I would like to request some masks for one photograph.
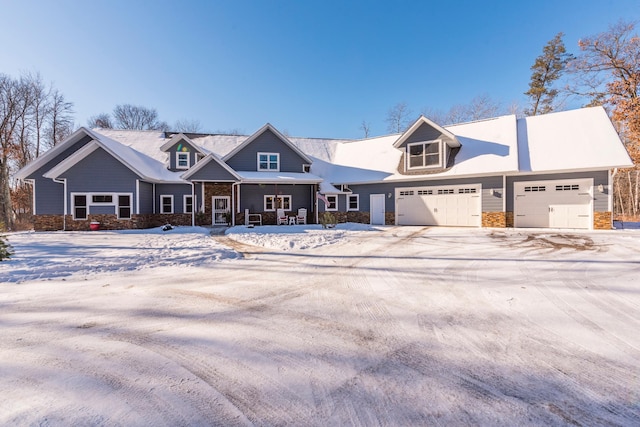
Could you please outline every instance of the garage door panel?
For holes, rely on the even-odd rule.
[[[593,179],[580,179],[578,180],[556,180],[529,182],[518,182],[514,183],[515,202],[514,213],[516,227],[542,227],[590,229],[592,224],[593,198],[591,194],[593,185]]]
[[[396,189],[398,225],[433,225],[456,226],[481,226],[481,210],[480,185],[462,187],[457,186],[439,187],[421,187]]]

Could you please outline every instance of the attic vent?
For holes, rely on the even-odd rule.
[[[310,171],[310,169],[311,165],[309,164],[303,164],[302,169],[304,173],[309,173]]]

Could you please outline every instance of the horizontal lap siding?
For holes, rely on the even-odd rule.
[[[154,213],[153,208],[153,184],[144,182],[140,182],[139,187],[140,195],[139,193],[140,214],[150,214]]]
[[[513,212],[514,208],[514,182],[531,181],[563,180],[593,178],[595,187],[603,184],[604,190],[603,194],[594,189],[593,193],[594,197],[594,212],[605,212],[609,211],[608,196],[611,190],[608,186],[608,171],[596,171],[594,172],[587,172],[565,173],[539,175],[515,176],[507,177],[507,211]]]
[[[414,187],[481,184],[482,190],[482,212],[502,211],[504,191],[502,189],[503,180],[502,176],[495,176],[493,177],[469,178],[453,180],[437,180],[387,183],[379,184],[360,184],[348,185],[354,194],[359,194],[359,211],[370,211],[370,203],[369,196],[372,194],[385,194],[385,212],[395,212],[395,189],[399,188]],[[346,210],[346,196],[341,196],[339,200],[339,210],[342,211]],[[491,189],[495,190],[493,195],[491,195]],[[323,203],[320,203],[321,208],[324,208]]]
[[[79,163],[64,173],[61,177],[67,179],[67,192],[94,193],[102,192],[109,193],[132,193],[134,201],[136,196],[136,181],[139,177],[127,167],[107,153],[103,149],[99,148],[87,156]],[[68,198],[69,212],[71,212],[71,196]]]
[[[302,166],[305,162],[289,145],[285,143],[272,132],[267,130],[231,158],[226,161],[229,166],[236,171],[257,171],[257,152],[274,153],[280,153],[280,172],[303,172]]]
[[[212,182],[219,181],[223,181],[227,182],[232,181],[238,181],[231,173],[218,163],[214,160],[210,160],[204,167],[193,174],[187,179],[190,181],[207,181]]]
[[[156,197],[155,199],[156,213],[160,213],[160,196],[165,195],[173,195],[174,202],[173,211],[175,213],[184,213],[184,205],[183,197],[185,194],[192,195],[192,186],[189,184],[156,184]]]
[[[86,136],[79,141],[48,162],[27,178],[35,180],[35,206],[36,210],[35,214],[41,215],[60,214],[64,214],[64,189],[63,185],[48,178],[44,178],[42,175],[84,146],[93,139]]]
[[[313,210],[312,202],[313,190],[313,185],[278,185],[266,184],[264,185],[242,185],[240,192],[240,211],[243,212],[245,208],[252,212],[262,212],[264,209],[264,196],[277,194],[286,195],[291,195],[292,212],[296,211],[300,208],[305,208],[309,211]]]
[[[173,171],[185,170],[183,169],[178,169],[177,166],[177,154],[176,156],[178,146],[182,145],[181,148],[187,146],[188,150],[190,165],[192,166],[196,164],[196,155],[197,151],[192,145],[188,143],[183,140],[180,140],[166,151],[169,157],[169,169]]]

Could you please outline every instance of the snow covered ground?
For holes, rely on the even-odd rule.
[[[377,227],[349,224],[328,231],[315,226],[234,227],[225,235],[211,235],[208,229],[181,227],[169,231],[16,233],[8,235],[16,254],[0,266],[0,425],[635,425],[640,425],[640,232],[627,224],[624,230],[590,232],[410,227]]]

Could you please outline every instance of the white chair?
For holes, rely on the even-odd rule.
[[[277,225],[282,225],[282,224],[286,225],[288,222],[288,217],[285,213],[284,209],[277,209],[277,218],[276,216],[277,221]]]
[[[298,224],[307,224],[306,220],[307,218],[307,209],[305,208],[299,208],[298,211],[296,218],[297,225]]]

